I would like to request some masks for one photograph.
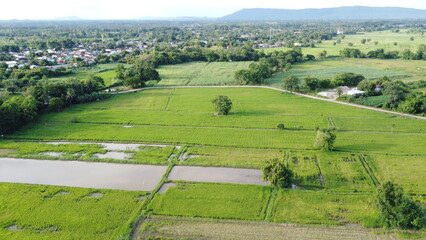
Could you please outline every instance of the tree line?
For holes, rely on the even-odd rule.
[[[0,135],[9,134],[13,132],[23,125],[34,119],[38,113],[49,111],[59,111],[72,104],[84,103],[106,98],[111,94],[101,91],[105,86],[102,78],[94,76],[92,76],[87,79],[79,80],[73,78],[69,79],[64,82],[51,82],[45,76],[34,85],[26,87],[22,95],[12,95],[6,90],[0,91]]]
[[[409,49],[406,49],[401,52],[396,50],[392,51],[386,51],[382,48],[370,51],[366,53],[361,52],[361,50],[354,48],[346,48],[340,51],[340,56],[347,58],[362,58],[385,59],[396,59],[401,58],[405,60],[426,60],[426,44],[420,44],[417,50],[413,51]]]

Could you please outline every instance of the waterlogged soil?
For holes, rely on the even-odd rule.
[[[101,145],[103,149],[111,151],[139,151],[141,147],[145,146],[156,147],[169,147],[173,145],[155,144],[134,144],[114,143],[107,143],[87,142],[41,142],[39,143],[53,144],[51,145],[68,144],[94,144]],[[176,149],[180,149],[182,147],[180,146],[176,146],[175,145]]]
[[[160,181],[168,166],[137,165],[129,164],[102,163],[70,161],[59,161],[26,159],[0,158],[0,182],[23,183],[64,186],[92,188],[111,189],[138,191],[152,191]]]
[[[110,151],[112,152],[107,152],[104,154],[93,154],[97,157],[101,159],[111,159],[126,160],[130,158],[134,154],[130,153],[120,152]]]
[[[177,185],[178,184],[174,183],[170,182],[172,183],[164,183],[159,190],[158,193],[161,194],[165,193],[167,189],[172,187],[176,187]]]
[[[94,192],[96,193],[92,193],[87,196],[87,197],[92,198],[99,198],[103,197],[103,194],[98,192]]]
[[[5,228],[11,231],[20,231],[21,230],[17,225],[13,224],[13,225],[8,226]]]
[[[255,169],[245,169],[233,168],[211,167],[180,166],[175,166],[171,171],[168,177],[169,180],[176,181],[183,181],[206,182],[227,183],[246,184],[250,184],[268,186],[269,184],[268,182],[262,181],[262,171]]]
[[[17,151],[13,149],[0,149],[0,154],[16,153],[15,152]]]

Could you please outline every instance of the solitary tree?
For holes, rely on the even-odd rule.
[[[391,182],[386,182],[378,187],[376,193],[376,203],[378,208],[380,212],[381,217],[386,226],[391,227],[396,227],[404,229],[418,229],[422,227],[422,222],[424,218],[422,209],[415,202],[408,198],[403,195],[403,191],[402,187],[398,185]]]
[[[214,105],[218,115],[227,115],[232,108],[232,101],[226,96],[221,95],[219,96],[218,96],[214,99],[211,101]]]
[[[332,151],[333,149],[333,145],[336,138],[336,136],[331,130],[327,129],[321,129],[323,130],[318,130],[317,133],[314,144],[314,147],[324,151]]]
[[[291,186],[291,182],[294,175],[292,171],[284,164],[284,162],[279,160],[275,158],[269,161],[263,166],[262,171],[262,179],[265,181],[269,181],[272,186],[282,188],[287,188]]]

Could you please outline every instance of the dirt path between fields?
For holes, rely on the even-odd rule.
[[[179,88],[258,88],[269,89],[278,91],[292,94],[317,100],[325,101],[354,107],[366,109],[386,113],[401,116],[413,118],[422,120],[426,120],[426,117],[403,113],[386,110],[367,106],[358,104],[343,102],[331,99],[328,99],[300,93],[287,91],[279,88],[268,86],[167,86],[163,87],[151,87],[135,89],[124,91],[115,94],[122,94],[142,91],[145,90],[156,89]]]

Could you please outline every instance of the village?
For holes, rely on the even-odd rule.
[[[24,49],[19,52],[9,52],[8,54],[12,56],[15,59],[10,61],[5,61],[9,69],[12,68],[23,68],[28,67],[32,69],[43,66],[44,67],[54,70],[59,67],[78,67],[88,65],[96,64],[98,55],[103,55],[110,56],[120,54],[124,52],[130,53],[135,51],[142,52],[147,50],[149,46],[140,41],[130,41],[127,43],[128,47],[120,47],[112,49],[104,48],[100,51],[100,43],[96,42],[86,45],[80,45],[76,48],[68,49],[49,49],[45,50],[31,49]]]

